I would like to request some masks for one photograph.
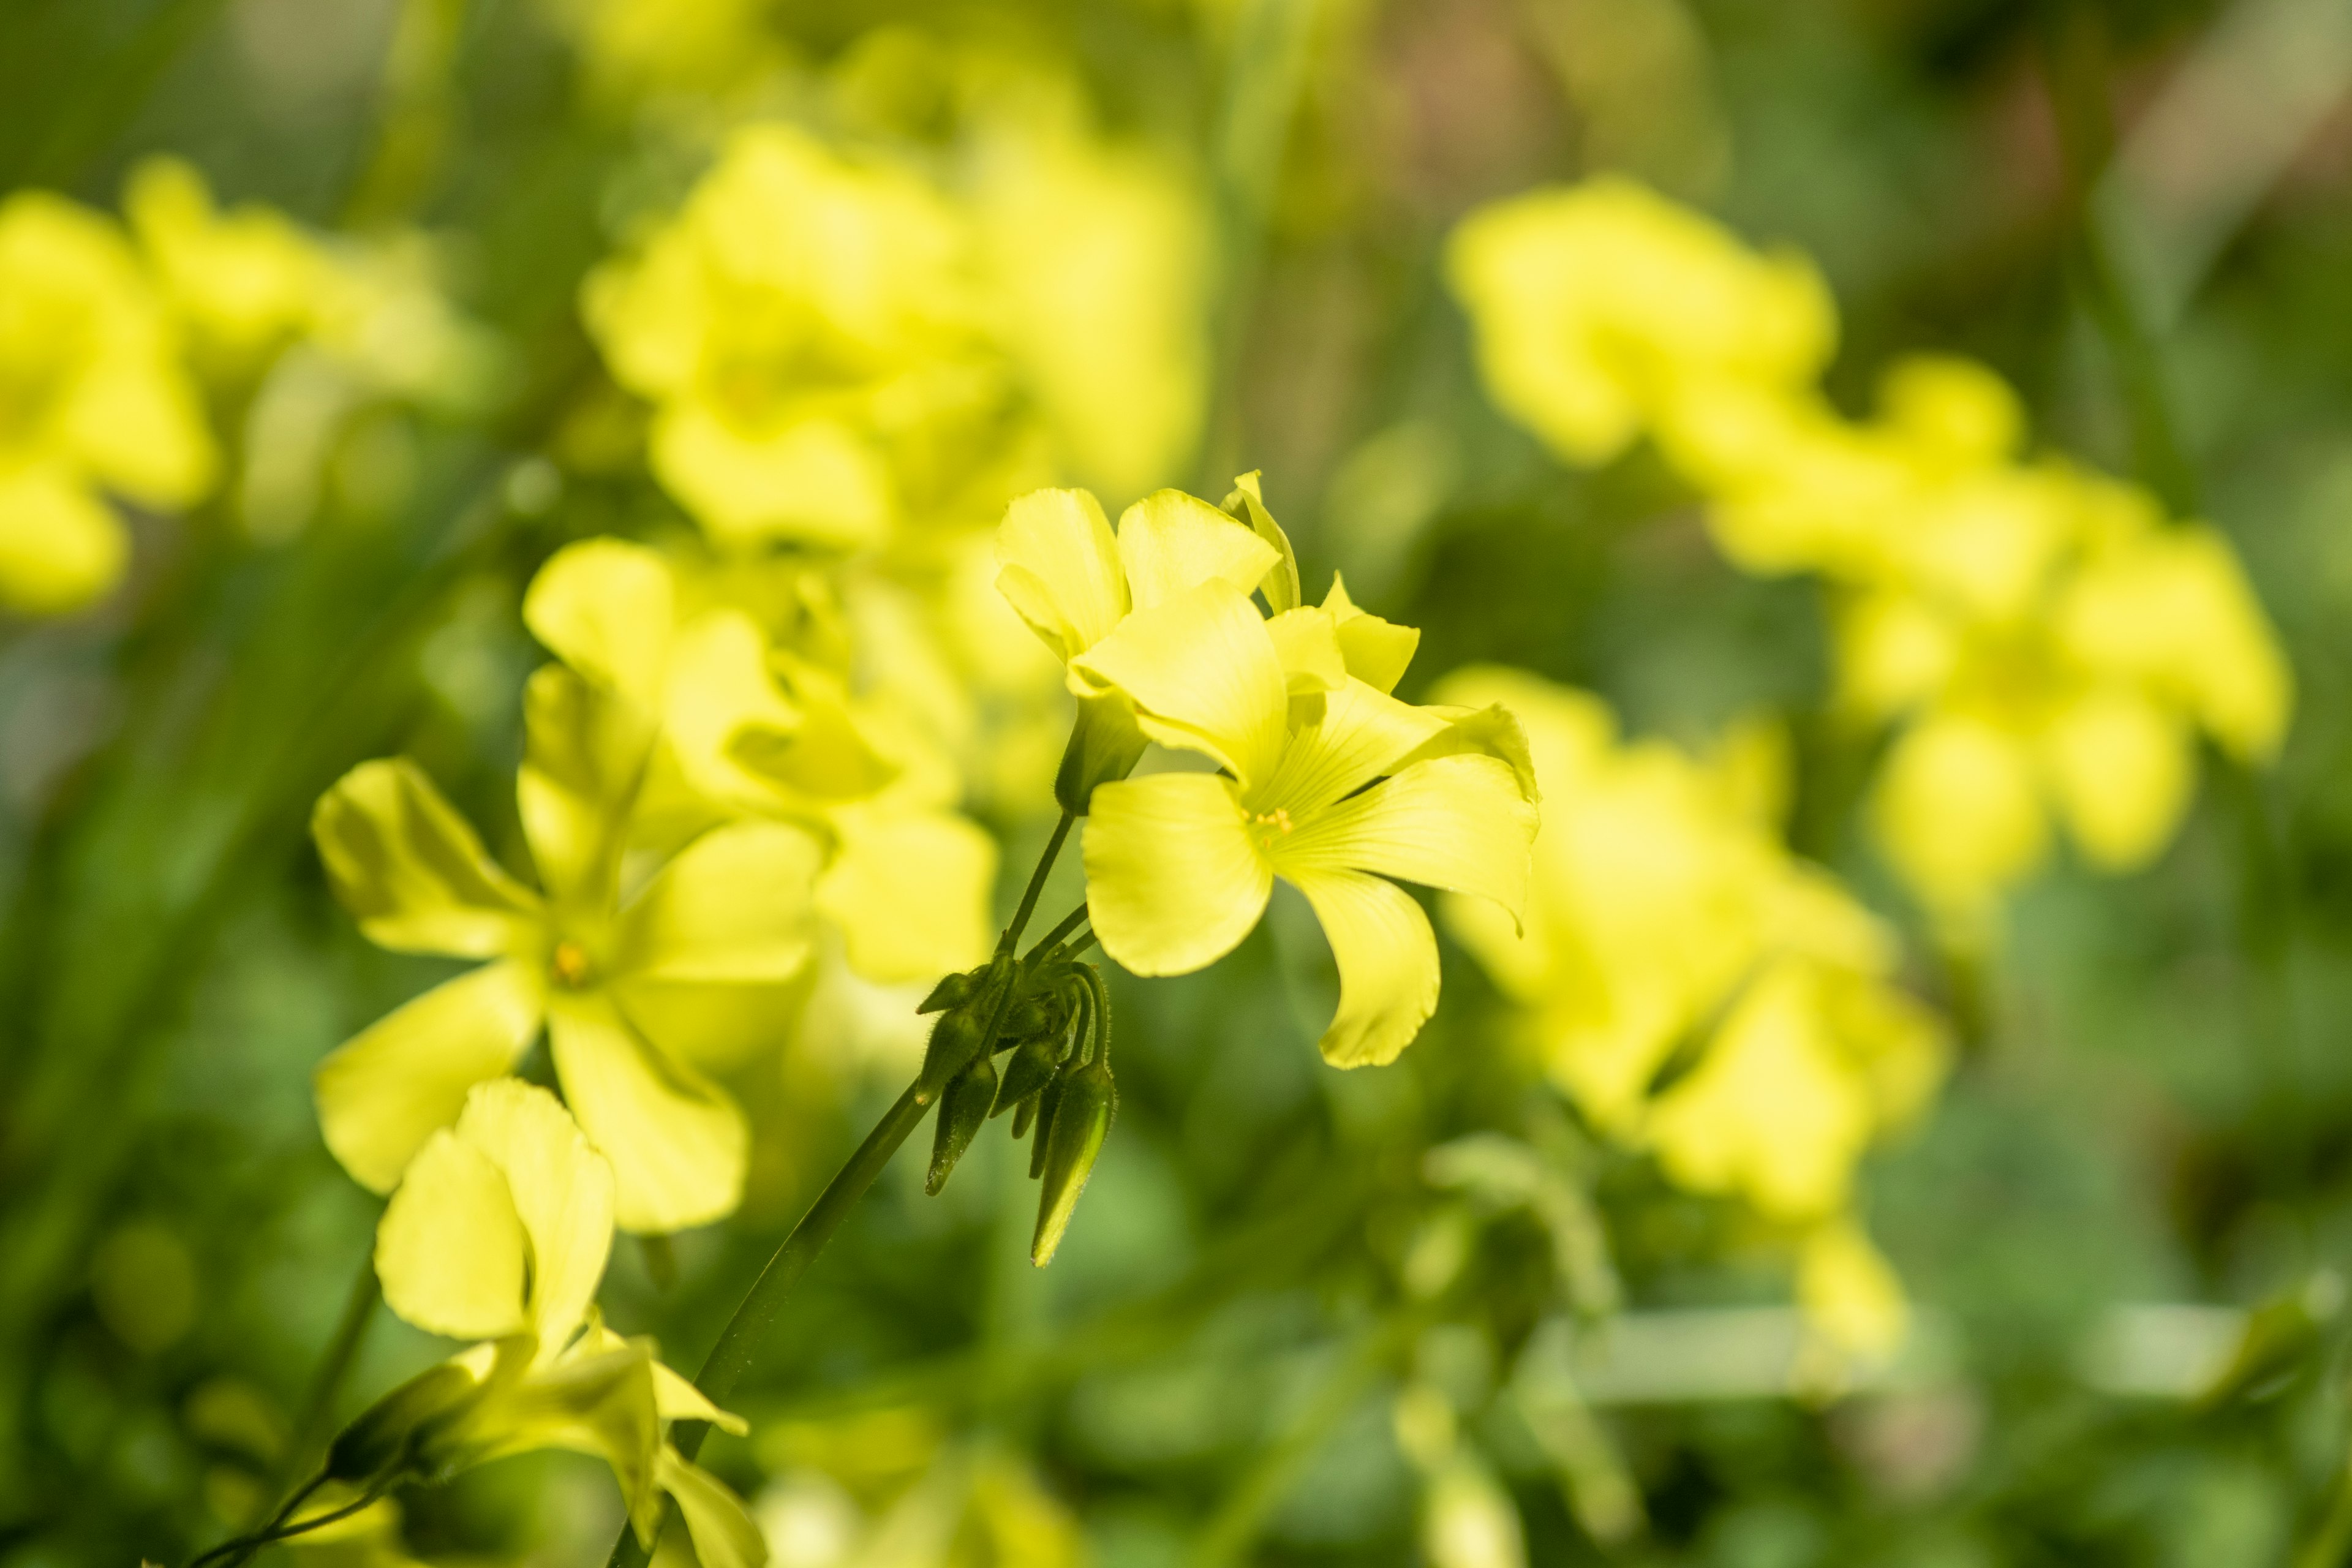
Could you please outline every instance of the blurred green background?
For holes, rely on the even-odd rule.
[[[0,186],[50,188],[110,212],[134,164],[162,151],[320,231],[432,235],[443,289],[497,346],[491,389],[474,401],[391,400],[339,432],[317,516],[290,540],[257,542],[218,515],[136,519],[129,585],[80,616],[0,626],[0,1556],[26,1566],[176,1562],[233,1531],[277,1462],[369,1246],[376,1208],[319,1142],[308,1073],[346,1036],[450,970],[369,947],[329,896],[304,827],[318,792],[364,757],[415,756],[499,846],[512,844],[520,682],[539,659],[517,616],[522,584],[562,542],[678,526],[633,457],[599,457],[588,412],[619,401],[579,320],[581,279],[688,189],[725,125],[778,117],[854,136],[842,90],[879,36],[1024,59],[1076,86],[1100,133],[1164,159],[1202,214],[1200,438],[1169,480],[1214,498],[1255,467],[1316,585],[1340,567],[1359,602],[1425,631],[1407,696],[1459,664],[1503,660],[1602,695],[1632,731],[1700,745],[1759,708],[1786,715],[1796,745],[1790,837],[1911,936],[1908,983],[1964,1026],[1941,1098],[1865,1171],[1870,1227],[1917,1305],[1916,1355],[1838,1398],[1797,1398],[1776,1380],[1789,1287],[1718,1203],[1675,1194],[1643,1160],[1604,1152],[1498,1040],[1501,1001],[1451,948],[1444,1008],[1397,1067],[1341,1076],[1313,1056],[1333,983],[1311,920],[1286,903],[1228,961],[1176,982],[1118,977],[1122,1116],[1060,1260],[1029,1269],[1030,1189],[998,1140],[937,1200],[902,1158],[805,1285],[710,1463],[763,1511],[780,1563],[883,1563],[842,1542],[926,1486],[960,1524],[928,1561],[970,1563],[1507,1563],[1426,1541],[1427,1487],[1394,1417],[1401,1388],[1440,1388],[1523,1521],[1525,1562],[1722,1564],[2335,1563],[2348,1434],[2341,1271],[2352,1263],[2352,52],[2338,0],[1117,0],[954,5],[556,0],[10,0],[0,14]],[[1830,390],[1856,409],[1891,356],[1923,348],[1979,356],[2021,390],[2037,443],[2173,489],[2233,540],[2289,649],[2301,693],[2284,759],[2267,773],[2209,768],[2193,819],[2152,869],[2123,879],[2059,862],[2014,900],[2009,942],[1980,974],[1948,968],[1856,826],[1870,752],[1826,720],[1828,654],[1816,585],[1741,577],[1709,547],[1691,496],[1649,455],[1574,474],[1487,405],[1438,258],[1449,226],[1481,201],[1615,168],[1819,260],[1844,321]],[[615,1255],[607,1313],[691,1369],[764,1258],[905,1070],[838,1016],[787,1014],[740,1090],[760,1131],[750,1196],[731,1222]],[[1540,1226],[1508,1207],[1478,1209],[1444,1310],[1414,1305],[1415,1250],[1465,1211],[1426,1175],[1425,1151],[1479,1131],[1518,1139],[1595,1204],[1637,1332],[1544,1436],[1500,1388],[1556,1304]],[[598,1466],[538,1455],[403,1497],[407,1552],[428,1562],[593,1563],[620,1518]],[[2263,88],[2204,100],[2140,207],[2105,163],[2230,61]],[[445,1348],[384,1317],[340,1396],[346,1415]],[[2138,341],[2103,323],[2084,234],[2146,266]],[[1033,800],[973,794],[1016,888],[1047,826]],[[2150,472],[2148,387],[2176,428],[2181,473]],[[1630,1477],[1639,1521],[1595,1529],[1591,1496]],[[918,143],[954,141],[904,101],[880,110]]]

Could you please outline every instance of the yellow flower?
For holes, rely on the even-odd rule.
[[[221,214],[201,174],[182,160],[157,156],[139,164],[125,193],[125,211],[167,302],[188,325],[195,343],[220,374],[249,374],[311,325],[321,294],[330,285],[327,258],[305,232],[280,214],[257,205]]]
[[[1802,391],[1827,362],[1836,335],[1833,305],[1813,268],[1795,254],[1758,255],[1717,224],[1613,174],[1571,187],[1540,190],[1486,206],[1464,220],[1448,243],[1447,279],[1471,318],[1481,374],[1496,405],[1572,463],[1607,462],[1647,430],[1720,417],[1718,410]]]
[[[1213,578],[1131,614],[1070,662],[1072,686],[1088,695],[1119,694],[1150,740],[1208,758],[1223,773],[1165,773],[1101,784],[1095,792],[1083,845],[1091,918],[1107,952],[1134,973],[1188,973],[1228,952],[1258,922],[1277,874],[1299,889],[1316,910],[1339,964],[1339,1011],[1319,1044],[1326,1059],[1345,1067],[1391,1061],[1412,1040],[1436,1004],[1440,973],[1433,934],[1420,907],[1390,876],[1490,899],[1515,916],[1523,900],[1536,815],[1532,789],[1513,761],[1517,731],[1496,714],[1410,708],[1348,671],[1331,609],[1294,610],[1270,625],[1232,584]]]
[[[1891,861],[1926,902],[1964,936],[2045,858],[2053,812],[2092,865],[2118,872],[2145,865],[2169,842],[2193,797],[2197,731],[2249,763],[2273,756],[2292,710],[2292,675],[2231,550],[2202,525],[2166,525],[2150,500],[2127,488],[2055,468],[2013,471],[2000,489],[2011,503],[1991,505],[1992,488],[1975,488],[1980,505],[1929,512],[1902,575],[1852,595],[1838,619],[1841,701],[1868,721],[1908,721],[1888,753],[1871,804],[1874,830]]]
[[[953,772],[819,665],[774,647],[749,613],[730,604],[696,605],[688,584],[656,552],[615,540],[594,540],[562,549],[537,574],[525,604],[525,616],[541,641],[596,689],[612,692],[645,721],[649,759],[634,810],[656,844],[681,842],[729,817],[785,821],[814,837],[823,855],[812,896],[816,911],[841,929],[852,966],[873,981],[927,980],[984,957],[992,935],[987,920],[997,860],[992,838],[953,810]]]
[[[1910,1323],[1910,1310],[1900,1281],[1892,1267],[1852,1218],[1841,1217],[1819,1226],[1808,1235],[1800,1249],[1796,1286],[1798,1301],[1811,1323],[1836,1351],[1870,1360],[1884,1361],[1898,1350]]]
[[[583,311],[619,383],[655,405],[649,454],[655,475],[724,548],[788,541],[846,548],[878,543],[904,515],[906,475],[940,438],[992,420],[1003,392],[998,373],[976,344],[969,237],[953,211],[922,182],[883,165],[849,163],[795,130],[761,125],[739,132],[680,213],[632,259],[604,265],[584,285]]]
[[[122,525],[102,498],[108,492],[146,508],[176,509],[198,500],[214,482],[217,458],[168,321],[116,226],[96,214],[44,192],[21,192],[0,203],[0,604],[24,613],[56,614],[79,607],[110,589],[124,570],[129,546]]]
[[[338,1440],[330,1460],[343,1481],[376,1481],[370,1461],[434,1478],[508,1455],[547,1447],[571,1448],[604,1458],[620,1482],[638,1539],[650,1545],[665,1492],[679,1505],[701,1562],[714,1568],[754,1568],[767,1558],[764,1543],[740,1502],[719,1482],[681,1458],[665,1435],[675,1419],[706,1420],[740,1434],[745,1427],[659,1362],[649,1339],[626,1340],[604,1326],[593,1304],[610,1254],[615,1210],[614,1172],[548,1091],[503,1077],[472,1088],[454,1125],[435,1132],[412,1160],[379,1225],[373,1258],[387,1306],[411,1323],[437,1334],[482,1342],[389,1396]]]
[[[1447,900],[1447,924],[1527,1016],[1536,1046],[1555,1079],[1600,1128],[1630,1145],[1654,1149],[1667,1176],[1692,1191],[1738,1195],[1775,1220],[1811,1223],[1845,1205],[1853,1170],[1867,1144],[1923,1103],[1940,1072],[1943,1043],[1929,1016],[1885,980],[1895,958],[1892,935],[1825,876],[1796,863],[1751,809],[1759,791],[1737,758],[1714,770],[1660,742],[1623,745],[1599,701],[1518,672],[1481,668],[1456,673],[1438,689],[1446,701],[1498,704],[1521,721],[1548,810],[1536,841],[1524,934],[1474,901]],[[1651,1087],[1675,1052],[1698,1037],[1696,1065],[1659,1092]]]
[[[489,960],[406,1005],[357,1036],[320,1064],[315,1088],[328,1146],[356,1180],[388,1192],[431,1135],[455,1120],[474,1085],[508,1072],[543,1028],[572,1109],[615,1170],[620,1225],[633,1231],[667,1231],[719,1218],[740,1201],[747,1152],[746,1123],[731,1098],[698,1070],[687,1042],[663,1027],[678,998],[790,979],[805,963],[811,933],[807,896],[822,851],[810,835],[778,822],[732,823],[699,837],[622,897],[620,847],[643,751],[640,724],[568,670],[553,665],[533,676],[527,697],[528,748],[519,784],[521,821],[544,891],[528,889],[490,859],[471,830],[415,765],[404,760],[362,763],[320,799],[312,828],[333,887],[372,940],[393,950]]]

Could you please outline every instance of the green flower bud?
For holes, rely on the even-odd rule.
[[[1038,1146],[1045,1151],[1038,1221],[1032,1249],[1033,1264],[1042,1268],[1050,1262],[1058,1247],[1115,1116],[1117,1095],[1106,1056],[1098,1052],[1092,1061],[1062,1079],[1050,1129],[1040,1136]]]
[[[1014,1108],[1014,1117],[1011,1129],[1011,1136],[1017,1141],[1025,1135],[1031,1126],[1037,1119],[1042,1095],[1033,1095],[1014,1102],[1005,1101],[1000,1091],[1000,1110],[1003,1103],[1013,1103]],[[1033,1149],[1033,1165],[1036,1157]]]
[[[1063,1080],[1057,1077],[1039,1094],[1036,1116],[1036,1136],[1033,1148],[1028,1176],[1033,1180],[1040,1179],[1044,1172],[1049,1150],[1049,1138],[1057,1105],[1063,1090]]]
[[[1057,1002],[1052,996],[1033,994],[1017,999],[1007,1011],[1000,1034],[1000,1042],[1024,1041],[1056,1032],[1065,1020]]]
[[[994,1113],[1028,1104],[1051,1079],[1067,1048],[1067,1041],[1058,1034],[1027,1039],[1007,1057]],[[1014,1136],[1019,1137],[1027,1123],[1016,1120]]]
[[[1103,697],[1081,699],[1076,721],[1057,772],[1055,786],[1055,801],[1072,816],[1085,816],[1093,791],[1097,784],[1124,779],[1140,759],[1148,743],[1124,699]]]
[[[987,973],[987,965],[972,971],[951,973],[942,977],[917,1009],[919,1016],[947,1010],[962,1005],[971,997]]]
[[[352,1422],[331,1441],[325,1469],[329,1479],[363,1485],[405,1470],[428,1468],[420,1462],[421,1450],[430,1435],[471,1405],[484,1386],[466,1367],[444,1362],[394,1389]]]
[[[942,1097],[935,1128],[934,1147],[926,1182],[926,1192],[934,1197],[942,1190],[953,1168],[987,1119],[997,1094],[998,1075],[992,1060],[985,1054],[949,1082]]]
[[[918,1104],[929,1105],[938,1100],[950,1079],[989,1049],[988,1027],[994,1019],[997,1003],[1011,980],[1013,961],[1009,954],[1001,954],[978,973],[982,976],[966,1000],[942,1015],[934,1026],[918,1082],[916,1099]]]

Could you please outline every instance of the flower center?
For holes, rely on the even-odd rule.
[[[1295,826],[1286,808],[1278,807],[1269,812],[1250,814],[1249,819],[1260,846],[1270,848],[1278,838],[1287,836],[1295,830]]]
[[[557,980],[567,988],[581,989],[587,984],[593,973],[592,962],[584,947],[575,941],[565,939],[555,943],[549,963]]]

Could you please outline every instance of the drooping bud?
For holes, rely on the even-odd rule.
[[[391,1390],[345,1427],[331,1443],[324,1472],[330,1480],[360,1485],[422,1468],[422,1451],[426,1436],[469,1406],[484,1387],[482,1382],[462,1365],[445,1361]]]
[[[1000,1112],[1032,1100],[1051,1079],[1068,1047],[1066,1037],[1056,1035],[1029,1038],[1008,1055],[994,1111]],[[1016,1121],[1013,1136],[1018,1139],[1026,1123]]]
[[[1002,952],[982,971],[969,997],[942,1015],[934,1026],[917,1085],[916,1103],[929,1106],[938,1100],[950,1079],[990,1049],[989,1032],[1005,987],[1010,984],[1014,960]]]
[[[1063,1090],[1063,1080],[1057,1077],[1039,1094],[1035,1117],[1036,1135],[1033,1146],[1028,1176],[1035,1181],[1043,1175],[1049,1152],[1049,1140],[1057,1105]]]
[[[1140,759],[1148,743],[1124,698],[1089,697],[1079,700],[1078,715],[1055,777],[1055,791],[1057,805],[1073,816],[1086,816],[1092,793],[1098,784],[1125,779]]]
[[[917,1008],[918,1015],[926,1015],[959,1006],[970,999],[987,973],[985,965],[972,971],[950,973],[941,978]]]
[[[1005,1103],[1012,1103],[1014,1109],[1013,1121],[1011,1127],[1011,1135],[1016,1142],[1024,1136],[1031,1126],[1037,1119],[1042,1095],[1034,1095],[1013,1101],[1006,1101],[1000,1091],[1000,1110]],[[1037,1156],[1033,1149],[1033,1163]]]
[[[1050,1128],[1041,1135],[1037,1144],[1045,1151],[1038,1220],[1031,1251],[1034,1265],[1043,1268],[1055,1254],[1115,1116],[1117,1093],[1105,1054],[1099,1051],[1089,1063],[1062,1079]]]
[[[949,1082],[942,1097],[936,1122],[933,1151],[926,1182],[926,1193],[935,1197],[942,1190],[950,1173],[987,1119],[997,1094],[998,1076],[992,1059],[984,1054]]]

